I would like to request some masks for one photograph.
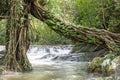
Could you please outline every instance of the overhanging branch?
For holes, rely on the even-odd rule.
[[[27,4],[29,5],[30,11],[30,12],[33,16],[47,24],[48,26],[49,27],[56,32],[61,35],[71,39],[72,40],[78,42],[82,42],[94,44],[99,45],[105,48],[106,49],[114,51],[118,51],[119,48],[117,44],[120,43],[120,34],[114,33],[101,29],[102,30],[98,29],[94,29],[86,28],[79,26],[77,26],[72,24],[68,24],[57,18],[47,11],[39,4],[35,0],[31,3],[28,2],[31,0],[26,0],[28,1]]]

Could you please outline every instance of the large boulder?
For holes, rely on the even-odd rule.
[[[116,71],[120,70],[120,56],[116,56],[115,54],[107,54],[106,56],[102,57],[97,57],[93,59],[91,63],[90,63],[88,67],[88,71],[94,73],[100,73],[104,75],[105,76],[109,76],[113,74],[120,73]]]

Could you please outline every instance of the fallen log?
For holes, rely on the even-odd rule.
[[[117,44],[120,44],[120,35],[119,33],[115,33],[102,29],[96,29],[86,28],[81,26],[77,26],[73,24],[68,23],[70,24],[64,22],[61,20],[57,18],[49,12],[44,9],[40,4],[38,4],[37,0],[26,0],[25,3],[29,6],[29,10],[32,15],[36,18],[42,21],[48,25],[48,27],[49,27],[57,33],[76,42],[83,42],[97,45],[101,46],[106,49],[110,51],[113,51],[118,53],[119,51],[120,53],[120,46]]]
[[[39,4],[37,0],[24,0],[25,4],[26,2],[26,7],[28,8],[31,15],[33,15],[33,16],[47,24],[48,26],[49,27],[57,33],[76,42],[81,42],[93,44],[100,46],[106,49],[111,51],[120,52],[120,35],[119,33],[115,33],[102,29],[95,29],[94,27],[94,29],[82,27],[83,26],[77,26],[73,24],[67,23],[66,23],[63,21],[57,18],[52,14],[46,10],[45,10],[41,4]],[[9,3],[7,3],[8,1],[6,0],[6,4],[5,5]],[[1,10],[3,11],[7,11],[6,8],[5,10]]]

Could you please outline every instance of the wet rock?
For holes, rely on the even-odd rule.
[[[5,54],[5,50],[2,50],[1,52],[0,50],[0,54]]]
[[[102,64],[102,73],[107,76],[114,74],[116,74],[120,73],[119,70],[120,72],[120,56],[113,58],[110,57],[109,59],[105,59]],[[110,58],[111,58],[111,59],[110,60]]]
[[[0,54],[0,58],[1,58],[5,55]]]
[[[46,48],[45,51],[49,53],[50,53],[50,49]]]
[[[2,58],[5,54],[5,50],[1,50],[3,51],[0,51],[0,58]]]
[[[116,74],[120,76],[120,56],[119,56],[115,58],[111,61],[111,64],[109,68],[109,70],[112,70],[116,72]]]
[[[115,69],[119,67],[120,67],[120,56],[119,56],[115,58],[114,58],[111,63],[112,63],[111,68]]]
[[[85,61],[84,53],[83,55],[82,53],[80,54],[76,53],[78,54],[67,54],[56,56],[51,60],[55,60],[68,61]]]
[[[45,59],[52,58],[56,57],[56,55],[52,54],[47,54],[40,58],[41,59]]]
[[[95,57],[97,58],[94,58],[92,62],[89,64],[88,69],[89,72],[100,73],[101,71],[101,65],[103,61],[103,58],[99,57]]]
[[[118,67],[120,71],[120,56],[117,57],[116,58],[114,54],[109,54],[103,57],[98,57],[94,58],[92,62],[90,63],[88,67],[88,71],[94,73],[101,73],[105,76],[109,76],[113,74],[115,74],[116,71],[119,71],[115,69],[118,69]]]

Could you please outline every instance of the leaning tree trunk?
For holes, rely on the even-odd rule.
[[[21,8],[22,4],[23,6],[23,1],[19,0],[11,0],[10,6],[11,5],[9,12],[9,18],[7,22],[6,31],[6,42],[7,40],[6,49],[5,62],[5,66],[6,70],[21,71],[30,71],[32,69],[31,65],[28,60],[26,53],[29,46],[29,41],[28,32],[29,22],[27,8],[24,7],[24,11],[22,6]]]
[[[59,19],[58,19],[52,15],[52,14],[47,11],[39,4],[38,4],[37,0],[26,0],[26,2],[25,2],[28,6],[30,10],[30,12],[33,16],[47,24],[48,26],[49,27],[56,32],[61,35],[71,39],[74,41],[78,42],[82,42],[98,45],[108,50],[113,51],[119,53],[120,51],[120,45],[117,44],[120,44],[120,34],[110,32],[106,30],[101,29],[103,30],[94,29],[86,28],[79,26],[74,25],[72,24],[68,24]]]

